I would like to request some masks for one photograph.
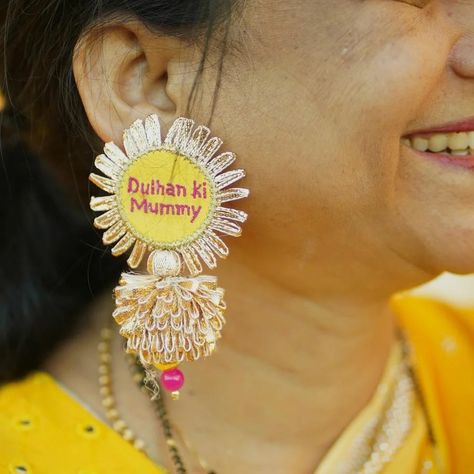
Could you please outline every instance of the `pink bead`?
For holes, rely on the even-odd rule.
[[[180,389],[184,383],[184,377],[183,373],[179,369],[175,367],[164,371],[161,375],[161,382],[165,389],[169,391],[176,391]]]

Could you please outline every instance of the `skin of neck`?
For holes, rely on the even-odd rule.
[[[304,273],[304,264],[300,265],[297,276],[286,285],[281,274],[272,271],[273,279],[255,269],[244,255],[228,259],[219,271],[219,280],[225,289],[227,302],[226,323],[216,352],[209,359],[183,365],[186,381],[181,400],[169,404],[172,419],[184,430],[201,455],[218,473],[259,472],[264,473],[313,472],[327,451],[343,430],[371,398],[382,375],[395,336],[396,318],[388,304],[390,295],[405,286],[394,278],[401,276],[403,266],[414,284],[427,278],[419,270],[399,261],[400,274],[393,265],[392,280],[386,272],[381,279],[374,277],[378,271],[356,264],[351,266],[348,259],[339,269],[333,264],[326,269],[322,264],[314,274]],[[318,281],[323,289],[315,298],[295,291],[294,282],[304,277],[312,280],[313,295],[317,289],[313,282]],[[291,262],[279,261],[283,268],[291,268]],[[219,459],[215,459],[217,445],[211,440],[218,440]],[[305,290],[304,283],[296,286]]]
[[[327,451],[344,429],[371,398],[382,375],[395,335],[396,319],[388,304],[390,294],[428,280],[428,275],[395,256],[386,257],[383,268],[374,265],[381,260],[374,257],[372,263],[361,264],[359,260],[340,259],[341,265],[322,261],[317,269],[307,264],[280,257],[281,268],[295,268],[294,277],[252,265],[252,261],[266,261],[238,249],[217,271],[219,286],[225,287],[226,323],[212,357],[181,365],[186,381],[178,401],[167,400],[171,421],[186,439],[215,472],[233,474],[238,472],[281,473],[293,472],[312,473]],[[96,385],[97,361],[95,348],[99,330],[114,309],[109,293],[90,310],[91,324],[85,325],[82,333],[53,355],[45,368],[99,412],[103,412]],[[150,403],[132,382],[122,353],[121,338],[117,337],[113,356],[117,403],[122,415],[151,448],[149,452],[157,462],[166,463],[166,452],[158,423],[149,423],[156,418]],[[197,460],[187,453],[187,466]],[[192,472],[201,472],[196,464]],[[306,287],[304,281],[312,281]]]

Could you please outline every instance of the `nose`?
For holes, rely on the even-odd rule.
[[[474,32],[470,32],[463,35],[454,46],[451,52],[450,62],[454,71],[460,76],[468,78],[474,78]]]

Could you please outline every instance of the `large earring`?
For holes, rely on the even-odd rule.
[[[194,120],[181,117],[175,120],[162,142],[159,117],[155,114],[134,122],[123,134],[124,152],[112,142],[104,144],[104,153],[95,158],[95,166],[106,176],[90,173],[89,180],[108,194],[100,197],[90,197],[91,210],[103,213],[94,219],[94,227],[105,230],[102,241],[106,245],[115,244],[110,252],[116,257],[132,249],[127,261],[130,269],[136,269],[147,255],[146,273],[123,272],[118,285],[113,292],[117,304],[112,316],[120,326],[120,334],[126,338],[126,352],[135,355],[144,368],[146,380],[153,388],[155,397],[159,392],[160,384],[177,399],[185,377],[177,365],[184,361],[193,361],[209,355],[214,351],[225,321],[223,313],[226,306],[223,299],[224,289],[217,287],[217,277],[200,275],[203,261],[211,270],[216,267],[216,257],[226,258],[230,250],[217,233],[233,236],[241,235],[241,224],[248,218],[245,212],[227,207],[222,204],[249,196],[247,188],[228,187],[246,175],[243,169],[238,169],[224,172],[237,158],[231,151],[214,156],[223,142],[219,137],[209,138],[211,130],[201,125],[194,127]]]

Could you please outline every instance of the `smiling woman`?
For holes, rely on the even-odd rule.
[[[474,200],[472,95],[474,91],[474,0],[364,0],[101,0],[9,0],[0,5],[0,87],[7,99],[1,122],[2,173],[0,215],[2,220],[0,282],[0,471],[36,473],[254,473],[265,474],[404,473],[471,474],[474,470],[472,443],[474,420],[474,309],[464,309],[407,291],[447,271],[462,274],[474,273]],[[242,168],[230,169],[237,157]],[[220,278],[205,274],[205,265]],[[112,247],[105,253],[99,240]],[[146,387],[154,389],[151,402]]]

